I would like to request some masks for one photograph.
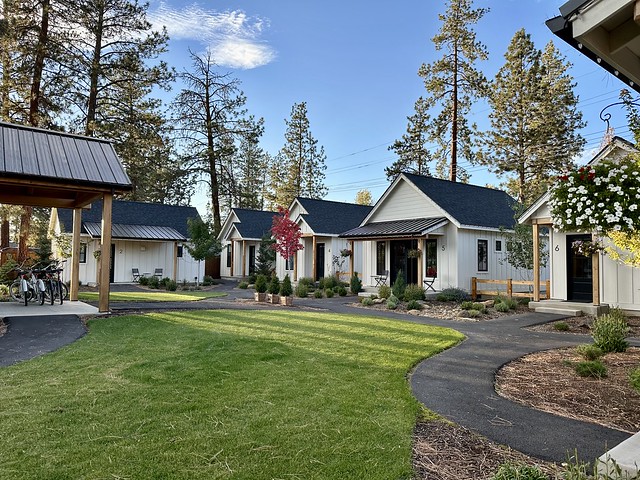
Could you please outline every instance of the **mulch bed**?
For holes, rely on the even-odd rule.
[[[462,427],[443,420],[420,421],[414,430],[413,463],[416,474],[416,479],[425,480],[458,480],[462,479],[477,480],[490,480],[502,463],[524,463],[528,465],[536,465],[551,476],[556,470],[553,464],[528,456],[507,447],[493,443],[484,437]]]
[[[577,317],[572,317],[556,321],[529,327],[529,330],[546,332],[567,333],[576,334],[574,333],[586,334],[590,334],[590,329],[595,317],[591,316],[581,316]],[[627,322],[630,327],[630,336],[635,337],[640,337],[640,317],[627,317]],[[568,330],[558,330],[557,325],[565,323],[569,326]]]
[[[574,370],[574,365],[584,359],[576,353],[575,347],[534,353],[511,362],[503,367],[496,376],[496,390],[500,395],[533,408],[570,418],[591,422],[632,433],[640,431],[640,392],[632,388],[629,381],[629,375],[632,369],[640,366],[640,348],[631,347],[625,353],[611,353],[604,356],[602,360],[607,368],[607,377],[601,379],[580,377]]]

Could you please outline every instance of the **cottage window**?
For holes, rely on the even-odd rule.
[[[386,269],[385,267],[386,265],[385,257],[386,243],[385,241],[378,241],[376,245],[376,275],[383,275]]]
[[[82,243],[80,244],[79,257],[79,263],[86,263],[87,249],[87,245],[86,243]]]
[[[495,243],[495,251],[498,252],[502,252],[502,240],[496,240]]]
[[[477,244],[477,264],[479,272],[484,272],[488,271],[488,240],[484,239],[478,239]]]
[[[437,277],[437,239],[427,239],[425,243],[425,250],[426,276],[431,277]]]
[[[183,256],[183,245],[178,245],[177,248],[177,258],[182,258]]]
[[[227,244],[227,259],[226,264],[227,262],[227,268],[230,268],[232,264],[232,247],[230,243],[228,246]]]
[[[288,270],[293,270],[294,268],[294,256],[292,255],[287,259],[285,269]]]

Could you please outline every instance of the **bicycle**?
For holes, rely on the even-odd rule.
[[[45,269],[46,275],[46,288],[45,295],[52,306],[57,298],[58,299],[61,306],[68,294],[68,290],[65,283],[60,278],[60,274],[63,270],[54,263],[50,265]]]
[[[41,305],[44,303],[45,293],[45,287],[43,279],[37,275],[42,271],[36,269],[28,270],[23,270],[19,268],[15,268],[18,276],[14,282],[9,287],[10,296],[16,301],[20,303],[24,302],[24,305],[27,306],[29,301],[39,300]]]

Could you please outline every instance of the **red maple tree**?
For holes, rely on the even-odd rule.
[[[299,225],[290,219],[288,209],[278,206],[278,214],[273,216],[273,222],[271,231],[276,241],[272,246],[285,260],[289,258],[296,252],[305,248],[300,242],[302,233]]]

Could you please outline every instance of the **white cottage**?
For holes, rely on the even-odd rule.
[[[630,310],[640,310],[640,269],[631,267],[617,263],[602,253],[591,256],[583,256],[573,251],[571,244],[577,240],[592,240],[592,234],[576,232],[554,232],[551,227],[552,221],[548,202],[550,193],[546,193],[535,202],[520,218],[520,222],[534,225],[534,227],[545,226],[549,227],[551,296],[551,300],[531,305],[543,309],[564,307],[589,313],[595,313],[610,305]],[[594,156],[589,165],[596,164],[604,160],[617,161],[637,151],[632,144],[621,138],[615,136],[610,143]]]
[[[362,279],[362,258],[361,245],[354,245],[345,238],[341,238],[338,234],[358,226],[371,210],[370,206],[316,199],[297,197],[292,203],[289,209],[290,218],[300,226],[302,233],[301,241],[304,248],[287,260],[278,255],[276,259],[276,272],[279,278],[283,278],[288,273],[294,282],[303,277],[309,277],[315,280],[328,276],[340,273],[343,279],[347,280],[354,272],[358,272]],[[352,254],[345,256],[340,253],[346,250],[350,250]]]
[[[255,271],[257,255],[262,237],[270,234],[275,212],[238,208],[232,208],[222,227],[218,237],[222,245],[221,264],[221,276],[225,278],[241,278],[251,274]]]
[[[422,284],[424,278],[433,279],[433,289],[440,290],[449,287],[457,287],[470,291],[472,278],[528,280],[533,276],[531,271],[514,268],[506,260],[506,243],[500,228],[512,229],[514,224],[514,200],[503,191],[429,177],[403,173],[398,176],[358,227],[345,232],[340,236],[353,242],[361,248],[363,285],[376,286],[380,277],[388,274],[385,283],[392,284],[400,271],[408,283]]]
[[[204,274],[204,262],[195,261],[184,247],[188,242],[188,218],[200,218],[196,209],[192,207],[118,200],[113,202],[112,213],[112,230],[110,283],[129,283],[134,281],[136,275],[152,276],[156,273],[163,278],[167,277],[179,282],[184,280],[193,282],[196,277],[201,280]],[[80,261],[79,280],[84,284],[97,284],[98,264],[96,253],[100,250],[102,202],[94,202],[90,209],[82,210]],[[72,209],[53,209],[51,214],[50,229],[58,239],[71,232],[72,226]],[[53,252],[61,250],[54,239]]]

